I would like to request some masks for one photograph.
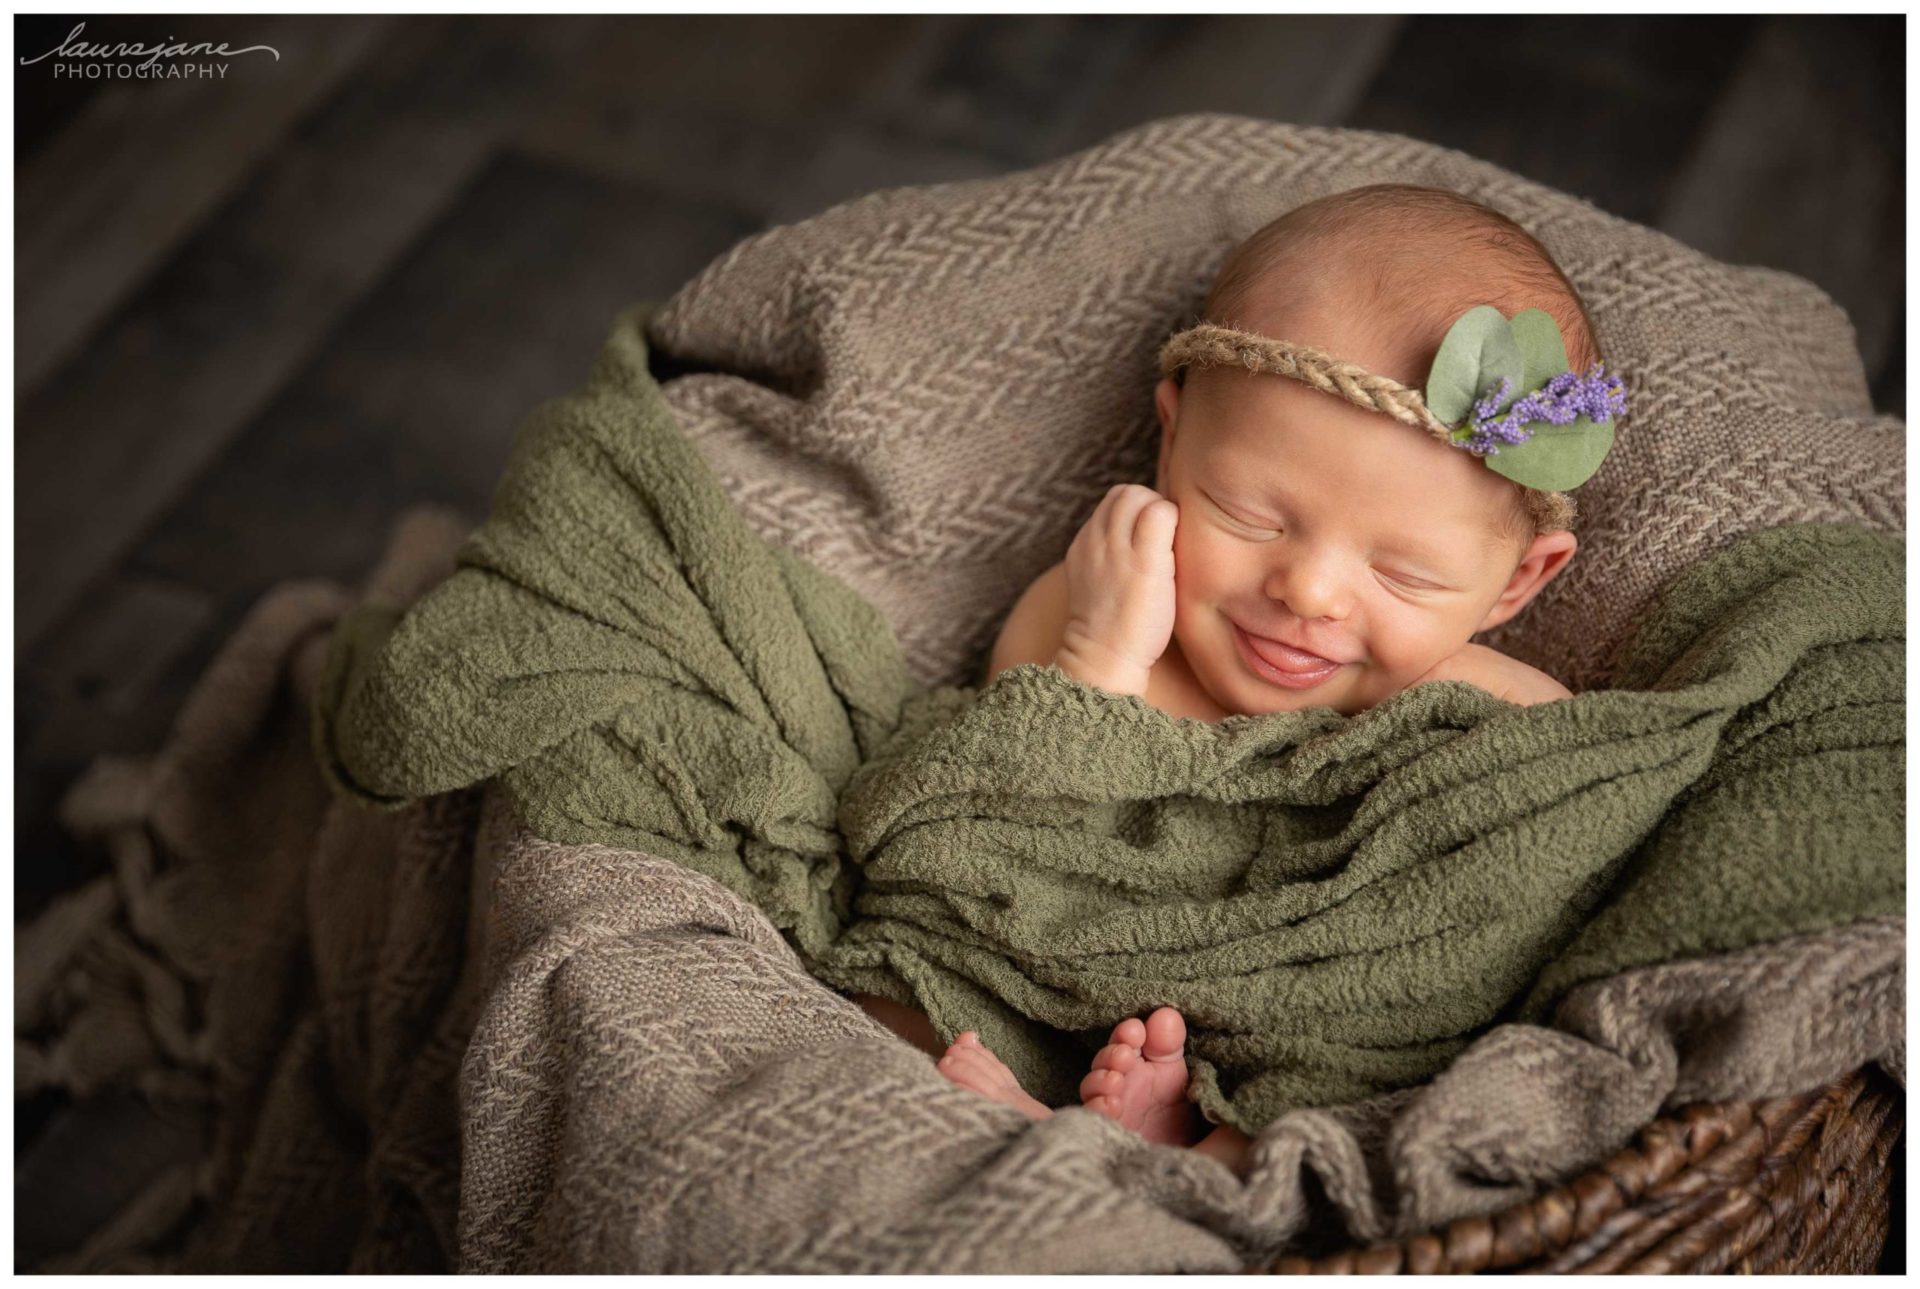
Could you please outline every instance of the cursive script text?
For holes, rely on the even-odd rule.
[[[204,42],[193,44],[172,44],[162,43],[149,46],[138,44],[87,44],[79,40],[85,26],[84,22],[76,25],[60,45],[34,58],[21,58],[20,65],[31,65],[56,55],[79,58],[136,58],[147,55],[141,66],[150,66],[162,58],[201,56],[231,57],[250,52],[270,52],[277,62],[281,56],[273,46],[258,45],[232,50],[224,42],[217,46]]]

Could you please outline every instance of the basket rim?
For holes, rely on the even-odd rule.
[[[1625,1264],[1674,1240],[1710,1216],[1727,1221],[1735,1208],[1745,1221],[1740,1242],[1750,1249],[1776,1225],[1768,1205],[1756,1201],[1757,1182],[1808,1160],[1826,1142],[1829,1127],[1862,1109],[1873,1137],[1898,1135],[1903,1117],[1894,1106],[1900,1090],[1865,1065],[1828,1085],[1788,1096],[1760,1100],[1696,1103],[1657,1117],[1641,1128],[1629,1145],[1574,1178],[1495,1214],[1457,1219],[1440,1229],[1311,1258],[1287,1255],[1258,1270],[1279,1274],[1438,1274],[1512,1270],[1612,1272],[1631,1269]]]

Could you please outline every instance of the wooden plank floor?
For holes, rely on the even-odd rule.
[[[1849,308],[1883,410],[1904,412],[1903,68],[1900,18],[1033,17],[335,18],[180,19],[179,36],[280,46],[282,62],[219,87],[130,82],[45,86],[20,67],[16,433],[16,912],[26,917],[95,868],[54,826],[57,796],[95,753],[150,749],[211,652],[261,590],[288,576],[358,576],[401,507],[432,499],[479,517],[515,426],[536,401],[577,385],[613,313],[631,299],[665,296],[738,237],[881,186],[984,176],[1052,158],[1150,118],[1200,109],[1399,131],[1463,149],[1665,229],[1715,255],[1803,273]],[[172,20],[91,18],[89,39],[156,39]],[[65,20],[21,19],[21,51],[58,44]]]

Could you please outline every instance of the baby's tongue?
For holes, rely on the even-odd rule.
[[[1264,661],[1279,670],[1299,674],[1309,673],[1328,669],[1336,665],[1333,661],[1312,653],[1248,633],[1250,648]]]

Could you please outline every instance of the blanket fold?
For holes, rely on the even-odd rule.
[[[316,746],[337,788],[384,806],[497,778],[535,836],[647,851],[710,876],[763,910],[821,980],[920,1006],[945,1036],[974,1027],[1039,1097],[1062,1103],[1111,1023],[1165,1003],[1188,1014],[1195,1095],[1209,1116],[1254,1132],[1289,1109],[1350,1101],[1427,1079],[1496,1019],[1542,1019],[1571,985],[1628,968],[1776,940],[1900,911],[1903,901],[1903,554],[1897,540],[1851,527],[1802,525],[1751,535],[1673,581],[1637,633],[1616,689],[1522,710],[1459,683],[1422,686],[1354,719],[1324,710],[1202,724],[1076,684],[1053,668],[1017,667],[981,691],[914,686],[886,620],[848,587],[750,532],[647,374],[643,308],[620,317],[584,391],[542,406],[521,436],[488,522],[461,551],[459,571],[402,617],[363,615],[340,634],[316,709]]]

